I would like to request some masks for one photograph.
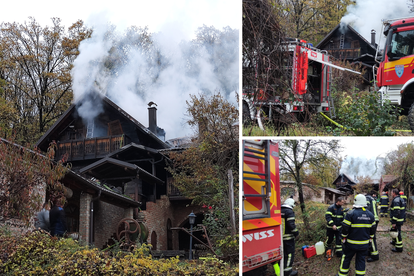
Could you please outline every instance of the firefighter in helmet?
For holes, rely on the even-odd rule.
[[[377,213],[377,209],[376,202],[374,198],[368,194],[366,194],[367,206],[367,210],[368,210],[374,215],[375,223],[375,231],[374,236],[370,243],[370,246],[368,254],[369,254],[369,259],[368,257],[367,262],[371,262],[379,260],[379,254],[376,241],[376,230],[379,222],[379,218]]]
[[[355,267],[355,275],[365,275],[365,260],[370,244],[370,239],[374,238],[375,228],[375,219],[373,214],[366,209],[367,203],[366,197],[362,194],[359,194],[355,197],[353,209],[348,211],[342,224],[343,251],[343,255],[341,259],[340,267],[337,276],[344,276],[348,275],[350,264],[352,259],[356,254]]]
[[[403,224],[405,216],[405,202],[400,196],[398,189],[393,189],[392,191],[393,199],[390,207],[391,215],[390,213],[392,227],[393,229],[397,229],[398,233],[398,236],[392,240],[391,244],[395,245],[395,248],[391,248],[393,252],[402,252],[403,250],[403,246],[401,234],[401,228]]]
[[[388,213],[388,209],[389,201],[388,197],[387,192],[383,192],[380,201],[380,208],[381,206],[380,212],[380,216],[383,217],[383,216],[387,217]]]
[[[404,218],[404,223],[406,220],[406,208],[408,200],[406,194],[405,196],[403,191],[401,191],[399,192],[400,196],[400,197],[403,201]]]
[[[281,214],[283,222],[283,240],[284,262],[284,276],[293,276],[298,275],[298,272],[292,270],[292,265],[294,260],[295,246],[295,239],[299,233],[296,227],[295,222],[295,214],[293,210],[296,201],[292,198],[287,198],[281,208]]]
[[[340,257],[342,256],[342,246],[340,234],[343,220],[344,218],[344,211],[342,207],[346,201],[341,197],[336,198],[336,203],[329,206],[325,214],[325,218],[327,222],[327,238],[325,242],[325,248],[327,249],[332,247],[331,244],[335,238],[335,251],[337,256]]]

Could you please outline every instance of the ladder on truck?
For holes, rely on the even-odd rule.
[[[243,214],[243,220],[255,218],[266,218],[270,217],[270,195],[271,191],[270,156],[269,158],[270,150],[270,140],[254,141],[249,141],[243,140]],[[251,160],[258,162],[264,162],[264,172],[247,171],[244,167],[246,157],[252,158]],[[246,211],[245,204],[245,201],[260,203],[257,201],[261,200],[261,209],[254,211]],[[259,192],[255,194],[251,193],[245,193],[245,180],[257,184],[255,191],[259,190]],[[260,190],[256,188],[260,186]]]

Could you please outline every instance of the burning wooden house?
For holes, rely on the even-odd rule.
[[[68,199],[65,207],[69,232],[79,233],[79,238],[87,243],[101,248],[106,246],[116,232],[120,221],[126,218],[137,219],[139,215],[145,214],[144,240],[152,244],[154,250],[183,250],[188,248],[188,236],[178,231],[173,231],[175,227],[189,227],[188,216],[193,210],[196,215],[196,224],[201,223],[203,216],[197,207],[189,206],[190,200],[184,197],[174,188],[172,178],[166,170],[167,152],[173,148],[173,143],[164,141],[165,132],[156,124],[156,107],[152,105],[148,108],[149,112],[149,127],[147,128],[106,97],[100,100],[100,111],[95,118],[86,120],[80,117],[77,105],[72,105],[38,141],[36,146],[45,152],[52,141],[57,142],[56,161],[65,156],[72,165],[72,170],[62,181],[66,187],[73,191],[73,196]]]

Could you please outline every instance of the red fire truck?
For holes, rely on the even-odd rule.
[[[414,132],[414,17],[409,18],[385,20],[383,20],[384,33],[386,40],[380,64],[376,75],[377,84],[383,100],[388,99],[391,103],[399,106],[403,108],[403,114],[408,114],[408,118],[410,123],[411,128]],[[377,50],[377,56],[380,55]]]
[[[287,42],[282,46],[284,50],[289,51],[289,56],[286,67],[291,78],[291,90],[294,94],[284,100],[279,96],[267,96],[262,90],[258,95],[248,89],[244,89],[243,94],[243,123],[247,123],[255,119],[262,120],[263,117],[272,118],[272,112],[283,114],[291,113],[293,115],[303,114],[305,110],[317,112],[326,112],[330,111],[330,91],[331,69],[332,67],[344,70],[348,70],[332,64],[326,51],[322,51],[301,40],[294,39]]]
[[[246,275],[261,275],[260,270],[270,263],[276,263],[283,272],[282,229],[281,206],[279,174],[279,161],[278,144],[268,140],[243,140],[243,211],[242,259],[243,273]]]

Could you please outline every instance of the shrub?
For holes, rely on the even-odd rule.
[[[84,246],[80,246],[77,242],[70,239],[59,239],[51,237],[47,234],[36,231],[32,232],[20,237],[5,236],[0,236],[0,241],[2,245],[0,249],[0,275],[161,275],[238,275],[238,268],[231,267],[222,261],[214,258],[210,258],[206,260],[182,261],[177,258],[154,260],[149,253],[148,246],[143,246],[130,252],[116,251],[118,252],[105,251],[101,251],[95,248],[89,248]]]

